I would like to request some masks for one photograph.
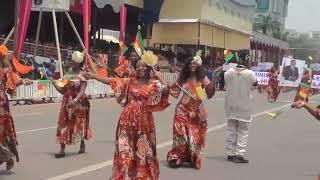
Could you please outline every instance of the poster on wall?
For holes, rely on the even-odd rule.
[[[305,61],[301,60],[294,59],[292,58],[284,57],[282,63],[282,65],[280,71],[280,76],[279,78],[280,86],[294,87],[298,87],[301,81],[304,69],[305,63]]]
[[[70,1],[74,2],[74,0],[32,0],[32,11],[40,11],[42,9],[44,11],[51,11],[53,9],[57,11],[68,11],[70,7]]]

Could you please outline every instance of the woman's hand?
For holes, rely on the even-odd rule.
[[[296,101],[298,102],[294,102],[291,106],[293,108],[301,109],[302,108],[305,106],[305,102],[303,101]]]
[[[161,73],[159,71],[153,70],[153,77],[159,80],[161,77]]]
[[[77,102],[75,101],[77,100],[72,100],[68,103],[67,107],[68,105],[68,108],[72,108],[71,109],[75,107]]]
[[[55,80],[53,78],[49,77],[48,76],[48,81],[49,79],[50,83],[54,84],[55,82]]]
[[[33,82],[28,79],[22,79],[22,84],[26,86],[33,84],[31,83]]]

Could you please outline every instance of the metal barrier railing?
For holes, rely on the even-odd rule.
[[[22,85],[17,88],[17,95],[14,97],[10,97],[9,99],[14,101],[17,100],[17,101],[22,100],[30,100],[40,98],[58,98],[63,96],[58,92],[56,90],[53,86],[52,84],[49,84],[44,93],[39,93],[38,88],[37,90],[38,82],[39,81],[33,81],[32,85],[26,86]],[[103,95],[107,95],[109,96],[113,94],[113,89],[112,91],[111,87],[97,81],[93,80],[88,80],[86,92],[86,94],[92,96]],[[177,77],[178,76],[174,73],[162,73],[162,76],[165,81],[175,81]]]

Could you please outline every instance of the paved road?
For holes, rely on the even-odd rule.
[[[316,180],[320,169],[320,124],[304,111],[291,110],[274,120],[267,116],[262,112],[287,105],[293,97],[293,93],[281,94],[279,102],[271,104],[266,102],[266,96],[256,94],[254,111],[255,117],[251,129],[247,156],[250,160],[250,164],[236,164],[225,161],[224,151],[225,129],[223,93],[218,92],[213,100],[206,102],[209,113],[209,130],[206,143],[207,145],[201,171],[189,168],[173,169],[168,168],[165,160],[166,154],[171,147],[172,123],[175,101],[173,100],[173,105],[164,112],[155,114],[157,127],[158,156],[160,163],[160,179],[165,180],[177,179],[190,180],[200,179],[206,180]],[[94,131],[94,138],[87,143],[87,154],[77,155],[78,145],[67,147],[67,157],[63,159],[55,159],[53,155],[59,149],[59,145],[55,142],[55,127],[60,104],[53,104],[12,107],[18,133],[21,162],[16,165],[12,173],[3,172],[4,166],[0,166],[0,180],[40,180],[44,179],[103,180],[110,178],[114,146],[114,137],[117,121],[121,108],[116,104],[114,99],[105,99],[91,101],[92,109],[91,113],[92,127]],[[312,99],[314,103],[320,102],[320,97]]]

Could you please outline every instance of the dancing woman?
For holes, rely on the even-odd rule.
[[[172,148],[167,155],[167,160],[171,168],[177,168],[182,166],[184,162],[189,162],[194,168],[199,169],[201,168],[201,157],[205,144],[205,139],[207,131],[207,113],[203,104],[202,101],[205,96],[210,99],[215,93],[215,82],[208,79],[205,75],[205,73],[200,56],[196,56],[188,59],[184,65],[177,82],[170,87],[170,93],[173,97],[178,98],[182,90],[184,92],[180,101],[176,106],[173,125],[173,143]]]
[[[77,51],[72,54],[73,63],[72,64],[72,73],[73,77],[67,81],[67,83],[62,87],[57,84],[54,80],[50,79],[51,82],[59,93],[63,94],[63,99],[59,116],[57,128],[57,135],[56,133],[57,140],[60,144],[60,152],[54,155],[56,158],[60,158],[65,157],[65,149],[66,145],[76,144],[80,142],[80,149],[78,153],[80,154],[85,152],[85,144],[84,140],[89,140],[92,136],[91,130],[89,124],[89,118],[90,104],[88,98],[85,93],[87,85],[86,79],[80,75],[81,68],[81,64],[83,60],[83,54]]]
[[[146,180],[144,179],[157,180],[159,177],[159,164],[157,159],[156,138],[155,124],[152,112],[162,111],[169,106],[168,98],[169,94],[167,87],[161,84],[162,80],[157,72],[152,74],[152,67],[149,66],[151,61],[157,61],[157,57],[151,53],[145,52],[142,59],[133,64],[136,74],[136,75],[130,78],[102,78],[90,73],[83,74],[88,79],[94,79],[111,86],[115,92],[126,94],[124,107],[119,119],[116,132],[116,144],[114,156],[112,175],[111,179],[117,180],[132,179]],[[152,75],[161,81],[160,82],[151,79],[151,75]]]
[[[12,71],[8,66],[7,62],[5,61],[7,57],[8,53],[8,49],[3,45],[0,46],[0,105],[1,103],[0,110],[0,164],[6,162],[6,169],[11,170],[14,165],[14,156],[18,163],[19,157],[16,145],[18,144],[16,134],[15,128],[12,116],[10,110],[9,106],[9,102],[7,94],[14,95],[15,91],[14,87],[21,85],[28,85],[32,83],[25,79],[20,78],[14,73]]]

